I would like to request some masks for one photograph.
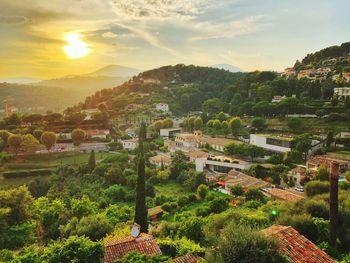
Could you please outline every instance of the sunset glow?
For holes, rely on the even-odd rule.
[[[69,44],[63,47],[64,51],[69,58],[71,59],[75,59],[83,57],[87,55],[91,50],[87,47],[88,45],[79,38],[83,37],[79,34],[75,33],[70,33],[65,36],[65,41]]]

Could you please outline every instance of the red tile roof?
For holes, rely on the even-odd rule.
[[[188,254],[186,255],[172,259],[166,262],[171,263],[196,263],[198,262],[198,258],[197,257],[190,254]]]
[[[289,226],[275,225],[261,231],[266,235],[271,236],[277,238],[280,244],[280,252],[289,258],[291,262],[302,263],[331,263],[336,262],[331,258],[323,251],[293,228]]]
[[[296,201],[300,200],[304,198],[305,197],[299,194],[293,193],[289,191],[276,188],[274,188],[267,192],[268,195],[270,195],[272,199],[273,198],[284,201]]]
[[[153,236],[143,233],[142,233],[136,238],[129,236],[123,237],[115,239],[109,240],[105,243],[105,250],[104,263],[113,263],[116,258],[123,258],[127,253],[132,252],[137,252],[141,254],[154,255],[160,255],[162,254],[160,249],[156,242],[153,238]]]

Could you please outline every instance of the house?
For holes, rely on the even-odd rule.
[[[303,185],[305,181],[308,176],[308,171],[307,173],[306,167],[298,166],[288,172],[288,178],[292,178],[292,179],[297,186]]]
[[[156,110],[164,112],[169,112],[169,105],[165,103],[157,103],[156,106]]]
[[[110,133],[109,129],[103,129],[105,130],[97,129],[92,129],[90,130],[85,130],[86,136],[88,138],[103,138],[103,139],[107,138],[110,134]]]
[[[148,217],[153,221],[157,220],[161,218],[163,214],[163,210],[162,210],[161,206],[155,206],[157,207],[149,208],[148,211]]]
[[[308,69],[306,70],[300,70],[297,75],[298,80],[299,79],[304,78],[308,78],[310,79],[315,78],[316,71],[313,69]]]
[[[336,87],[338,88],[334,88],[334,96],[343,97],[350,97],[350,87]]]
[[[160,136],[164,138],[172,138],[176,136],[174,135],[181,133],[182,129],[180,128],[169,128],[165,129],[160,129]]]
[[[340,131],[339,137],[342,138],[350,138],[350,131],[342,131],[341,133]]]
[[[70,140],[72,139],[71,134],[70,132],[59,132],[61,133],[56,133],[57,140]]]
[[[160,155],[153,156],[149,158],[149,162],[153,165],[158,166],[156,167],[161,167],[163,163],[164,166],[169,166],[171,163],[171,158],[168,156],[167,155],[159,154]]]
[[[282,101],[282,100],[286,98],[286,96],[273,96],[272,101],[270,102],[274,103],[278,103]]]
[[[175,143],[177,147],[191,148],[195,148],[197,144],[197,141],[195,135],[191,133],[180,133],[175,136]]]
[[[262,188],[270,185],[270,183],[266,182],[261,179],[256,178],[235,170],[231,170],[228,174],[229,175],[225,178],[223,180],[225,184],[225,189],[229,191],[231,187],[239,185],[246,191],[250,189],[251,188]]]
[[[138,138],[138,135],[135,130],[129,129],[127,130],[126,131],[127,135],[132,138]]]
[[[250,134],[250,144],[258,146],[263,148],[268,151],[282,153],[284,153],[292,150],[292,142],[293,138],[291,137],[287,137],[270,135],[254,134]]]
[[[141,78],[141,81],[142,79],[143,83],[148,84],[160,84],[160,80],[152,78],[149,78],[145,79]]]
[[[134,110],[141,109],[145,106],[142,104],[128,104],[126,107],[127,110]]]
[[[92,109],[87,109],[82,112],[86,114],[86,116],[84,120],[91,120],[93,115],[100,112],[100,110],[96,108]]]
[[[216,172],[223,173],[227,173],[232,170],[232,169],[237,171],[248,170],[252,165],[252,163],[244,160],[233,157],[221,156],[209,156],[205,158],[199,158],[195,159],[195,163],[196,171],[201,172],[205,170],[205,169]]]
[[[321,165],[324,165],[330,168],[330,164],[333,162],[335,162],[339,164],[339,172],[340,174],[343,173],[349,169],[349,162],[344,160],[332,157],[325,155],[317,155],[319,156],[314,156],[308,159],[306,165],[306,170],[314,174],[316,173]]]
[[[296,72],[294,68],[286,68],[282,74],[281,75],[287,78],[289,78],[296,75]]]
[[[277,188],[274,188],[267,192],[267,194],[270,198],[274,200],[287,201],[296,201],[300,200],[304,198],[304,196],[285,190]]]
[[[211,155],[207,152],[206,152],[199,150],[195,150],[193,151],[185,152],[186,156],[188,156],[191,162],[196,162],[194,161],[198,158],[206,158],[210,156]]]
[[[235,140],[224,138],[216,138],[205,136],[203,136],[196,134],[196,130],[195,132],[197,143],[197,147],[204,147],[208,146],[213,149],[220,152],[224,152],[224,150],[225,146],[231,143],[240,144],[242,144],[242,142]]]
[[[131,252],[135,252],[152,256],[158,255],[162,254],[160,249],[152,235],[142,233],[135,237],[131,236],[127,236],[109,240],[105,242],[105,250],[104,263],[113,263],[117,259],[121,259],[127,254]]]
[[[137,147],[138,143],[138,139],[136,138],[132,138],[134,139],[123,140],[119,141],[122,143],[123,149],[128,150],[133,150]]]
[[[292,227],[290,226],[274,225],[261,231],[262,233],[267,236],[277,240],[280,244],[279,251],[282,255],[286,256],[290,262],[307,263],[333,263],[337,262],[330,257],[322,250]]]

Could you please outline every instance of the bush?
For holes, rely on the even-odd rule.
[[[36,169],[32,170],[14,171],[3,172],[3,176],[5,179],[22,177],[37,176],[47,176],[52,174],[52,170],[50,169]]]
[[[203,256],[205,252],[205,249],[191,240],[187,239],[188,238],[183,237],[180,239],[172,239],[168,237],[164,239],[159,239],[156,241],[164,255],[171,257],[175,257],[184,255],[189,254],[200,256]]]
[[[208,192],[208,186],[207,186],[203,184],[202,184],[200,185],[199,185],[197,189],[197,193],[200,199],[204,199],[206,196]]]
[[[209,204],[209,209],[214,213],[220,213],[226,210],[229,206],[228,200],[225,198],[221,197],[217,197],[210,201]]]
[[[329,191],[329,182],[327,181],[310,181],[312,182],[308,182],[305,186],[305,192],[308,197],[310,197],[321,194],[330,192]]]

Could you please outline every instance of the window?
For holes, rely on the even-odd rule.
[[[287,148],[291,148],[291,141],[289,141],[273,138],[266,138],[266,144],[278,146]]]

